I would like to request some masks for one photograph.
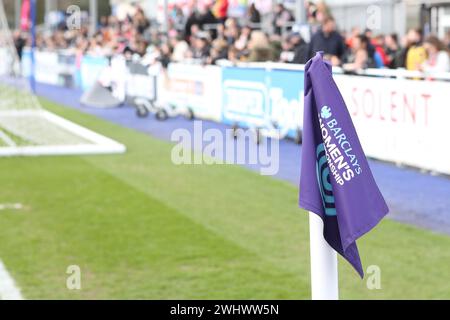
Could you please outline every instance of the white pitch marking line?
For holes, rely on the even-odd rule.
[[[5,203],[1,204],[0,202],[0,211],[3,210],[8,210],[6,209],[15,210],[19,210],[23,209],[23,205],[20,203]]]
[[[0,300],[22,300],[24,299],[22,295],[21,294],[20,290],[16,285],[14,280],[11,276],[1,260],[0,261]]]
[[[16,146],[16,144],[6,133],[1,130],[0,131],[0,139],[4,141],[8,146]]]

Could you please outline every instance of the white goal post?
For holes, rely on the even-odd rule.
[[[0,134],[0,157],[11,156],[69,155],[120,153],[126,152],[126,147],[122,144],[72,122],[44,109],[37,98],[31,90],[28,80],[22,76],[20,68],[20,61],[15,47],[14,38],[20,36],[18,32],[13,35],[8,26],[3,4],[3,0],[0,0]]]
[[[74,143],[70,144],[57,144],[25,146],[17,146],[16,144],[0,147],[0,156],[28,156],[51,155],[63,155],[94,154],[123,153],[126,151],[125,146],[113,140],[81,126],[65,119],[53,113],[43,110],[37,111],[20,111],[15,114],[12,112],[4,112],[0,111],[0,119],[7,119],[10,117],[31,117],[37,119],[41,119],[46,122],[66,131],[72,133],[85,140],[85,142]],[[1,130],[2,125],[0,123],[0,140],[4,131]]]

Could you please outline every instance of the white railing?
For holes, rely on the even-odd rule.
[[[375,69],[371,68],[369,69],[361,70],[356,72],[356,74],[361,75],[369,76],[386,77],[396,78],[427,79],[450,81],[450,72],[430,72],[412,71],[401,68],[397,69]]]
[[[388,69],[384,68],[380,69],[374,68],[368,68],[355,71],[348,73],[349,75],[353,74],[361,76],[384,77],[388,78],[409,79],[415,79],[443,81],[450,81],[450,72],[430,72],[412,71],[401,68],[395,69]],[[245,68],[253,68],[276,69],[299,71],[304,71],[304,65],[298,64],[275,62],[239,62],[234,64],[230,63],[221,63],[220,66],[233,66]],[[338,74],[345,74],[346,72],[342,67],[333,67],[333,73]]]

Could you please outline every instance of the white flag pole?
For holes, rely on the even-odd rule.
[[[323,236],[323,221],[318,215],[312,212],[309,212],[310,232],[310,246],[311,268],[311,278],[312,300],[339,300],[338,279],[338,270],[337,253],[326,241]]]

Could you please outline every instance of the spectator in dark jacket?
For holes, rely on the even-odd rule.
[[[219,21],[215,16],[212,11],[211,5],[207,5],[201,13],[200,24],[200,28],[204,30],[209,32],[210,35],[214,40],[217,36],[216,25]]]
[[[373,39],[373,33],[371,29],[367,28],[366,28],[363,33],[366,38],[369,39],[369,42],[367,46],[368,55],[373,58],[375,54],[376,50],[376,49],[372,42],[371,43],[371,39]]]
[[[394,34],[386,35],[385,38],[385,51],[388,57],[389,61],[388,67],[394,69],[402,66],[401,47],[400,47],[397,34],[393,33]]]
[[[214,25],[218,23],[219,22],[217,18],[214,15],[211,9],[211,6],[206,6],[202,12],[201,10],[200,21],[200,27],[203,29],[207,30],[213,27],[211,26]]]
[[[254,3],[252,3],[249,7],[247,11],[247,18],[251,24],[257,24],[261,23],[261,18],[260,13],[257,9]]]
[[[309,47],[308,57],[311,58],[319,51],[323,51],[325,55],[330,57],[334,64],[339,63],[341,60],[345,52],[345,45],[344,40],[340,34],[336,30],[336,26],[334,18],[330,17],[326,17],[323,22],[321,28],[313,35]]]
[[[190,15],[187,20],[185,27],[185,37],[186,41],[188,41],[192,34],[192,26],[200,26],[200,25],[202,22],[202,17],[200,13],[196,10],[194,10]]]
[[[20,31],[15,31],[13,35],[14,43],[18,56],[20,60],[22,59],[22,55],[23,49],[24,48],[26,44],[26,40]]]
[[[304,41],[299,33],[295,33],[290,36],[290,41],[293,46],[294,56],[291,62],[293,63],[300,64],[304,64],[307,62],[308,58],[308,44]]]

